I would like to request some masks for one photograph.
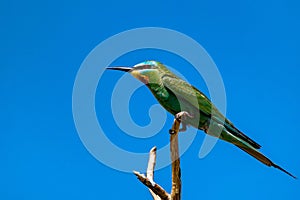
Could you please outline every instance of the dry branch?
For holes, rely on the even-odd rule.
[[[157,148],[155,147],[154,147],[150,150],[149,155],[149,159],[148,164],[147,171],[146,175],[149,180],[153,183],[154,183],[154,170],[156,162],[156,152]],[[161,198],[157,195],[149,188],[149,190],[154,200],[161,200]],[[169,197],[168,198],[169,200]]]
[[[152,182],[144,175],[136,171],[133,171],[133,172],[141,182],[145,185],[153,192],[163,200],[170,200],[170,195],[159,185],[153,182]]]
[[[149,158],[147,170],[147,178],[146,176],[135,171],[133,172],[142,183],[147,186],[154,200],[180,200],[181,198],[181,174],[179,154],[178,141],[178,135],[180,124],[180,118],[176,117],[174,120],[172,127],[170,131],[170,146],[172,166],[172,185],[171,194],[167,193],[162,187],[154,182],[154,169],[156,162],[156,147],[154,147],[150,150],[149,154]]]
[[[178,135],[180,124],[179,120],[175,119],[174,120],[172,128],[172,132],[173,130],[174,132],[170,137],[170,149],[171,153],[172,169],[172,182],[171,199],[174,200],[180,200],[181,198],[181,176],[180,161],[179,156],[178,139]]]

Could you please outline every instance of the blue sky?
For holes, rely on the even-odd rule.
[[[1,154],[0,175],[0,199],[122,199],[152,199],[148,191],[133,175],[109,168],[94,158],[82,144],[74,124],[72,112],[72,93],[74,81],[81,64],[90,51],[107,38],[128,29],[151,26],[173,29],[191,37],[203,46],[213,59],[221,74],[225,85],[227,98],[227,116],[244,132],[263,146],[262,151],[274,161],[299,177],[300,173],[299,119],[300,105],[299,85],[300,69],[300,38],[299,3],[295,1],[193,1],[153,1],[149,2],[133,1],[110,1],[103,3],[96,1],[2,1],[0,6],[1,24],[1,43],[0,47],[1,63],[0,73],[1,107],[0,116],[1,120],[0,145]],[[278,170],[266,167],[235,147],[224,142],[218,142],[212,152],[202,160],[198,158],[199,147],[204,137],[204,133],[199,131],[193,143],[181,158],[183,192],[182,199],[198,199],[202,198],[221,199],[296,199],[300,198],[299,183]],[[122,74],[117,72],[105,72],[99,83],[106,86],[98,89],[96,95],[96,109],[99,120],[111,141],[127,151],[146,152],[154,145],[161,147],[168,143],[167,131],[172,122],[172,116],[168,114],[165,126],[160,133],[151,138],[141,139],[128,136],[118,128],[112,117],[109,105],[113,87]],[[201,77],[193,76],[193,70],[186,61],[167,52],[149,49],[129,53],[117,59],[114,64],[132,65],[148,59],[155,59],[167,64],[185,75],[192,84],[207,93],[207,89]],[[146,125],[150,121],[147,109],[156,101],[145,87],[139,89],[132,97],[129,108],[133,119],[140,125]],[[170,187],[170,166],[156,172],[154,179],[169,191]],[[141,102],[147,106],[141,107]]]

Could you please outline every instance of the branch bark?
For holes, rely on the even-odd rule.
[[[172,129],[174,132],[170,137],[170,149],[171,153],[172,169],[172,182],[171,199],[174,200],[180,200],[181,198],[181,175],[180,162],[179,155],[178,138],[178,134],[180,125],[180,121],[178,119],[174,119]]]
[[[142,183],[150,189],[148,190],[150,190],[161,199],[164,200],[170,200],[170,194],[169,194],[159,185],[153,182],[152,182],[144,175],[136,171],[133,171],[133,172]],[[154,199],[154,196],[153,197]]]
[[[146,176],[136,171],[133,172],[142,183],[147,186],[154,200],[180,200],[181,198],[181,174],[179,154],[178,141],[178,134],[181,122],[180,117],[176,117],[174,120],[172,127],[170,130],[170,147],[172,166],[172,185],[171,194],[170,194],[159,185],[154,182],[154,170],[156,162],[156,147],[154,147],[150,150],[149,154],[149,158],[147,170],[147,174]]]
[[[149,159],[148,164],[147,171],[146,175],[149,180],[153,183],[154,183],[154,170],[156,162],[156,152],[157,148],[155,147],[153,147],[150,151],[149,155]],[[154,200],[161,200],[161,198],[157,195],[150,189],[149,190]],[[169,200],[169,195],[167,195],[168,197]]]

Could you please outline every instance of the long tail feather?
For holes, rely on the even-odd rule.
[[[268,158],[264,155],[258,151],[254,149],[243,147],[236,145],[238,147],[252,156],[261,162],[268,166],[273,166],[273,167],[278,169],[284,172],[294,178],[297,179],[297,177],[293,175],[281,167],[274,163]]]

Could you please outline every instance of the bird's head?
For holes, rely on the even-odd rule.
[[[161,77],[160,68],[162,64],[158,62],[154,61],[147,61],[143,62],[133,66],[134,67],[109,67],[105,69],[113,70],[117,70],[127,72],[129,73],[136,78],[141,81],[146,85],[152,83],[160,83],[161,81]]]

